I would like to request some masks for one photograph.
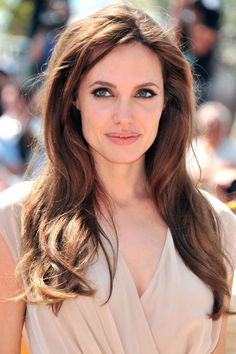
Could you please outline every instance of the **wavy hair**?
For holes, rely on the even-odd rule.
[[[189,177],[186,166],[186,152],[191,144],[194,103],[193,86],[191,68],[173,39],[149,16],[140,10],[124,4],[109,6],[86,18],[73,23],[66,29],[59,38],[50,60],[46,75],[43,111],[44,136],[47,158],[45,167],[39,178],[34,182],[23,211],[22,228],[22,249],[23,255],[20,265],[26,284],[25,296],[30,302],[51,304],[54,312],[58,312],[63,300],[81,295],[93,296],[95,291],[84,273],[101,247],[106,258],[110,276],[110,291],[108,301],[111,295],[116,267],[117,255],[114,250],[112,260],[105,249],[103,239],[109,239],[99,223],[97,216],[101,211],[101,202],[108,207],[109,200],[96,172],[93,159],[82,133],[80,112],[74,107],[74,102],[82,76],[116,46],[136,41],[146,46],[156,53],[162,64],[164,84],[165,107],[162,114],[157,136],[153,144],[146,153],[146,173],[153,200],[160,214],[170,228],[176,248],[185,263],[212,291],[214,298],[214,305],[210,317],[215,320],[224,312],[228,311],[224,304],[224,296],[230,296],[225,263],[226,256],[222,250],[218,220],[213,209]]]

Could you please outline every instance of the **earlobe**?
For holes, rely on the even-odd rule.
[[[72,105],[72,106],[75,111],[76,112],[78,112],[76,113],[80,112],[80,107],[78,98],[77,98],[73,100]]]
[[[78,96],[75,101],[73,103],[77,109],[78,110],[80,110],[80,106]]]
[[[168,100],[168,98],[166,97],[164,97],[163,110],[163,112],[166,107]]]

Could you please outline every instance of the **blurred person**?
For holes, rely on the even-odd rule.
[[[222,24],[222,17],[221,0],[185,0],[181,1],[172,1],[172,10],[177,19],[179,28],[177,32],[179,40],[187,58],[192,65],[197,86],[199,103],[209,100],[210,94],[210,84],[216,72],[216,67],[218,55],[219,32]]]
[[[221,200],[231,209],[234,214],[236,214],[236,167],[232,166],[222,163],[218,168],[217,170],[213,171],[212,170],[212,175],[210,181],[210,188],[211,192],[215,195]]]
[[[34,179],[41,173],[43,166],[45,158],[45,149],[43,140],[42,125],[42,103],[43,97],[42,97],[44,93],[40,82],[40,85],[35,86],[33,92],[29,101],[29,109],[31,116],[31,118],[27,127],[27,137],[30,138],[30,146],[32,146],[31,153],[32,158],[27,166],[26,175],[25,173],[25,178],[30,179]]]
[[[28,160],[30,152],[30,138],[27,132],[27,128],[30,118],[30,114],[28,110],[27,99],[24,93],[20,88],[17,83],[12,81],[4,86],[1,92],[1,102],[3,110],[3,113],[0,117],[0,162],[13,174],[20,177],[24,172],[25,165]]]
[[[10,75],[4,70],[0,69],[0,94],[1,96],[1,92],[4,86],[11,81],[12,81],[12,79]],[[0,99],[0,117],[3,113],[3,109],[2,104]]]
[[[20,97],[18,85],[12,82],[3,87],[1,94],[1,102],[3,109],[3,113],[0,118],[0,160],[12,173],[20,175],[23,171],[23,162],[20,155],[19,147],[18,143],[22,132],[22,124],[25,123],[25,107]]]
[[[167,353],[217,354],[225,351],[226,318],[228,313],[233,270],[236,266],[235,230],[236,218],[224,204],[196,187],[187,173],[185,156],[191,142],[192,120],[194,105],[192,76],[190,66],[176,44],[162,28],[147,14],[131,6],[117,3],[69,26],[58,41],[50,61],[46,75],[43,109],[44,140],[46,149],[45,168],[35,182],[23,182],[3,192],[0,197],[0,269],[8,269],[1,274],[0,297],[16,300],[0,302],[0,347],[7,353],[15,353],[19,351],[22,328],[25,322],[31,353],[146,353],[150,354]],[[16,264],[18,264],[18,278],[14,278]]]
[[[214,189],[214,194],[218,196],[218,198],[227,203],[228,203],[229,206],[234,205],[232,202],[236,200],[236,166],[232,166],[223,164],[213,175],[211,179],[211,182]]]
[[[31,72],[32,76],[45,70],[52,51],[55,44],[55,38],[58,33],[66,24],[70,14],[69,9],[69,5],[67,0],[52,0],[48,1],[36,1],[35,8],[32,18],[31,28],[30,30],[31,44],[29,50],[29,56],[32,62],[32,67]]]
[[[2,166],[0,162],[0,191],[1,191],[5,189],[13,184],[14,179],[13,175],[3,166]]]
[[[199,106],[196,116],[196,123],[198,132],[198,136],[193,142],[193,148],[197,158],[197,162],[192,153],[188,156],[191,173],[195,180],[201,179],[201,181],[207,188],[213,192],[212,188],[213,182],[213,175],[226,166],[236,166],[236,143],[228,136],[232,125],[232,117],[229,109],[219,102],[209,101]]]
[[[209,101],[199,107],[197,115],[197,123],[200,137],[202,137],[202,141],[207,151],[209,148],[209,154],[213,150],[218,157],[223,160],[232,165],[236,165],[236,147],[235,142],[229,136],[230,131],[232,126],[232,117],[230,112],[228,108],[221,103],[213,101]]]

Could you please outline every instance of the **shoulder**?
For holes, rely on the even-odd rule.
[[[32,188],[33,184],[32,182],[21,182],[17,184],[8,188],[0,193],[0,234],[8,246],[12,254],[15,261],[18,261],[20,257],[21,237],[21,214],[24,201],[30,193]]]
[[[28,182],[21,182],[14,185],[6,189],[0,193],[0,233],[4,232],[9,229],[14,227],[13,223],[14,224],[18,223],[21,215],[21,211],[25,201],[32,190],[33,182],[26,181]]]
[[[236,217],[233,213],[228,207],[227,205],[217,198],[208,192],[204,191],[205,190],[200,190],[201,193],[210,204],[220,219],[220,221],[224,222],[226,218],[227,219],[230,220],[234,223],[236,223]]]
[[[4,211],[4,209],[11,207],[18,206],[16,205],[21,205],[25,199],[29,195],[31,190],[32,190],[33,182],[29,181],[24,181],[26,182],[20,182],[0,192],[0,211]]]
[[[236,269],[236,215],[229,209],[227,205],[212,195],[205,191],[201,191],[202,195],[205,197],[215,211],[219,221],[223,247],[226,249],[228,255],[230,256],[234,269]]]

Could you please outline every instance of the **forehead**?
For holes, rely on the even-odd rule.
[[[134,79],[138,81],[145,80],[153,80],[155,79],[162,83],[162,66],[157,54],[146,46],[137,42],[131,42],[133,43],[123,44],[116,47],[92,67],[85,76],[89,80],[98,79],[98,77],[103,80],[109,79],[112,77],[114,80],[127,82]]]

